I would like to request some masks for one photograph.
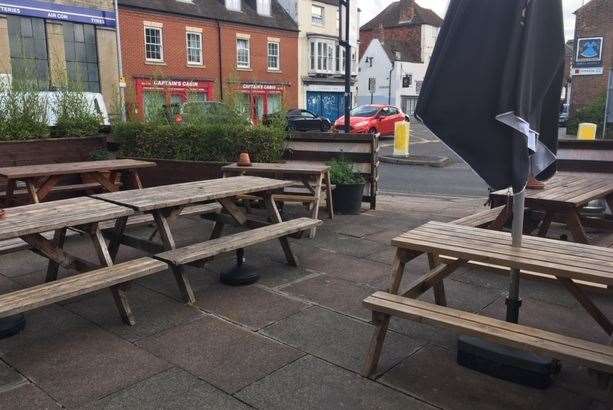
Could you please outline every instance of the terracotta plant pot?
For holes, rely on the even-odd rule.
[[[5,211],[2,209],[0,209],[0,219],[4,219],[5,217]]]
[[[252,166],[252,165],[249,154],[250,153],[244,152],[240,154],[239,159],[237,163],[238,166],[246,166],[244,167]]]

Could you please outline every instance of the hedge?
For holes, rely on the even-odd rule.
[[[149,123],[132,122],[115,126],[113,130],[114,141],[119,144],[120,156],[129,157],[205,161],[228,162],[236,161],[241,152],[246,151],[250,153],[252,161],[259,162],[272,162],[279,161],[282,157],[285,144],[285,131],[275,127],[259,126],[248,126],[224,124],[194,125],[164,125]]]

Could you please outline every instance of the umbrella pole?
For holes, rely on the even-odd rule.
[[[512,241],[512,247],[520,247],[522,242],[525,202],[525,188],[518,193],[514,192],[513,199]],[[520,273],[519,269],[511,269],[510,276],[510,280],[508,296],[506,300],[507,309],[506,318],[507,322],[517,323],[519,316],[519,310],[522,303],[519,294],[519,287]]]

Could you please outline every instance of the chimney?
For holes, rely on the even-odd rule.
[[[379,24],[377,32],[377,36],[376,36],[382,45],[384,44],[385,40],[385,32],[383,24]]]
[[[414,0],[400,0],[399,11],[399,22],[401,23],[410,21],[414,18],[415,14],[415,5]]]

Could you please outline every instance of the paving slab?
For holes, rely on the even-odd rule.
[[[387,249],[390,246],[382,243],[353,237],[336,233],[328,236],[318,236],[313,240],[308,242],[308,245],[322,249],[350,256],[359,257]]]
[[[6,254],[0,256],[0,274],[10,278],[16,277],[34,272],[46,270],[48,260],[28,250],[22,250],[22,251]]]
[[[267,335],[327,361],[352,371],[359,373],[363,367],[371,338],[374,330],[374,326],[319,307],[312,307],[266,328],[261,332]],[[414,340],[399,334],[391,332],[386,337],[385,344],[378,371],[383,372],[412,354],[422,346]]]
[[[324,274],[297,282],[278,289],[293,296],[298,297],[328,308],[343,314],[369,321],[371,317],[371,312],[362,305],[362,301],[368,296],[374,293],[374,289],[366,285],[362,285]]]
[[[172,368],[89,405],[85,408],[92,409],[142,409],[146,408],[153,409],[208,409],[212,410],[221,409],[237,410],[249,408],[246,405],[185,371],[177,368]]]
[[[9,366],[4,362],[0,361],[0,391],[6,391],[14,389],[28,383],[27,379],[25,378],[18,372],[13,368]]]
[[[497,410],[503,408],[507,410],[518,409],[553,409],[566,410],[587,409],[597,404],[590,398],[573,393],[555,385],[545,390],[540,390],[522,386],[494,378],[457,365],[454,353],[438,347],[427,346],[382,376],[379,381],[389,386],[445,409]]]
[[[65,308],[111,332],[126,340],[133,341],[159,332],[189,321],[202,317],[204,313],[192,306],[176,301],[165,295],[152,291],[141,286],[132,286],[128,293],[129,302],[136,319],[136,325],[127,327],[122,321],[118,313],[111,293],[108,289],[81,297],[64,305]]]
[[[38,386],[63,405],[70,407],[79,405],[101,397],[132,384],[170,367],[167,363],[68,311],[58,306],[51,306],[27,314],[27,324],[25,330],[16,336],[0,341],[1,358],[31,380],[35,380]]]
[[[268,409],[368,409],[413,409],[418,410],[434,408],[413,398],[388,388],[356,374],[340,368],[312,356],[307,356],[300,359],[240,391],[237,395],[240,399],[257,408]]]
[[[233,393],[304,355],[302,352],[219,319],[209,316],[177,327],[163,333],[140,340],[137,345],[201,378],[228,393]]]
[[[141,286],[169,297],[178,302],[183,302],[175,277],[170,271],[166,270],[140,279],[134,282],[139,286]],[[207,269],[198,268],[185,265],[184,269],[188,276],[192,289],[196,292],[206,289],[219,281],[219,275]]]
[[[60,405],[44,392],[31,383],[26,383],[16,388],[8,390],[2,390],[0,393],[0,408],[5,409],[34,410],[49,409],[61,409]]]
[[[221,283],[217,283],[204,290],[197,292],[195,305],[208,312],[244,326],[252,330],[257,330],[290,316],[307,307],[307,303],[274,292],[268,289],[254,285],[233,287]]]

